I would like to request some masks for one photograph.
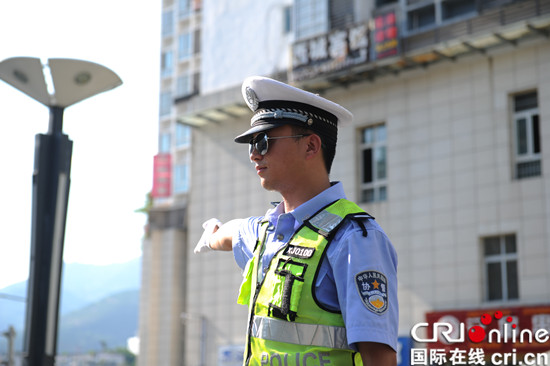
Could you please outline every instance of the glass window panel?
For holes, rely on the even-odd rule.
[[[168,133],[164,133],[160,135],[159,150],[159,152],[164,153],[170,152],[171,144],[171,135]]]
[[[380,7],[385,5],[397,2],[397,0],[376,0],[376,7]]]
[[[386,141],[386,127],[385,125],[381,125],[376,127],[376,141],[378,142],[382,142]]]
[[[506,253],[516,253],[516,244],[515,235],[507,235],[505,238],[505,249]]]
[[[185,59],[191,56],[192,54],[192,34],[190,33],[180,34],[178,41],[178,49],[179,59]]]
[[[506,264],[507,288],[508,294],[508,299],[518,299],[519,297],[517,262],[518,261],[507,261]]]
[[[184,164],[174,166],[174,189],[175,193],[183,193],[187,192],[189,188],[189,184],[188,165]]]
[[[540,160],[536,160],[538,161],[534,161],[522,163],[517,164],[517,178],[523,178],[535,176],[540,176],[541,174],[541,164]]]
[[[374,135],[373,128],[366,128],[363,130],[362,139],[362,143],[366,144],[370,144],[374,142]]]
[[[179,0],[179,11],[180,17],[184,17],[189,15],[191,11],[191,7],[190,0]]]
[[[374,189],[366,189],[362,191],[362,197],[361,201],[364,202],[374,202],[375,198]]]
[[[536,153],[540,153],[541,151],[540,141],[539,120],[539,116],[540,115],[536,114],[532,116],[533,139],[533,152]]]
[[[295,0],[295,6],[296,18],[295,22],[296,26],[296,39],[303,39],[328,32],[329,28],[328,0]]]
[[[173,15],[173,11],[167,11],[162,14],[162,34],[163,36],[167,36],[172,34],[174,29]]]
[[[499,300],[503,298],[502,289],[502,284],[501,263],[488,263],[487,267],[488,291],[488,300]]]
[[[292,29],[292,6],[285,6],[283,9],[283,31],[285,34],[290,32]]]
[[[363,152],[363,183],[369,183],[373,181],[372,162],[372,149],[364,149]]]
[[[170,51],[166,51],[168,52],[163,52],[161,56],[161,68],[162,76],[168,76],[172,73],[173,67],[173,53]]]
[[[527,122],[525,118],[521,118],[516,121],[517,145],[517,154],[519,155],[526,154],[527,152],[528,147],[527,134]]]
[[[470,13],[476,11],[476,0],[448,0],[442,3],[442,15],[443,19],[448,19]]]
[[[536,92],[532,92],[515,96],[514,99],[514,110],[517,112],[526,110],[536,108],[538,107],[537,96],[537,92],[535,91]]]
[[[494,255],[500,254],[500,238],[498,237],[491,237],[489,238],[485,238],[484,241],[484,252],[485,256]]]
[[[176,123],[176,146],[180,147],[189,145],[190,144],[191,134],[191,128],[188,126],[184,125],[180,123]]]
[[[387,147],[383,146],[375,149],[376,154],[375,159],[376,157],[376,167],[377,169],[376,174],[376,178],[379,179],[385,179],[386,177],[386,148]]]
[[[179,77],[178,76],[176,88],[177,94],[179,96],[186,96],[192,93],[191,81],[191,77],[188,75],[183,75]]]
[[[386,201],[387,199],[387,188],[386,186],[382,186],[380,187],[379,188],[379,201]]]
[[[408,12],[408,29],[413,30],[421,28],[430,25],[435,24],[435,8],[434,4],[429,6],[425,7]]]
[[[171,112],[172,100],[171,93],[169,92],[163,92],[162,94],[161,92],[160,100],[159,113],[161,116],[165,116]]]
[[[330,0],[330,30],[339,29],[344,29],[353,23],[354,19],[354,7],[353,0]]]

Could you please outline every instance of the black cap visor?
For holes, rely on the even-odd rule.
[[[257,121],[254,126],[253,126],[248,130],[239,136],[235,137],[234,141],[238,143],[249,143],[254,135],[258,133],[267,131],[275,128],[280,127],[287,125],[294,125],[303,127],[303,123],[296,121],[288,119],[289,120],[283,120],[275,122],[273,121]]]

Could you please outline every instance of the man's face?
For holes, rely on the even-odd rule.
[[[282,193],[292,188],[302,168],[302,155],[301,152],[305,138],[284,138],[282,139],[268,139],[268,150],[266,154],[262,155],[255,149],[251,149],[250,156],[251,161],[255,164],[256,172],[260,178],[262,187],[268,190],[272,190]],[[293,136],[294,134],[291,127],[287,125],[268,130],[266,133],[268,137],[274,137]]]

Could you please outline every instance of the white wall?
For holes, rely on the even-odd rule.
[[[283,9],[286,4],[290,4],[291,0],[267,0],[257,1],[235,0],[205,0],[203,4],[202,36],[201,55],[201,82],[200,89],[202,94],[206,94],[240,84],[245,77],[253,75],[270,75],[277,71],[286,70],[289,63],[289,46],[292,35],[283,35]]]

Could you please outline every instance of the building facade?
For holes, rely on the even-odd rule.
[[[399,256],[400,364],[424,364],[414,348],[450,349],[440,338],[430,343],[433,332],[430,326],[417,327],[422,322],[479,325],[484,314],[505,314],[485,328],[504,326],[508,318],[521,329],[550,331],[550,132],[550,0],[426,0],[320,1],[306,0],[253,2],[207,0],[194,4],[193,20],[175,20],[172,34],[163,39],[163,61],[167,52],[174,52],[171,76],[162,79],[161,100],[168,91],[167,115],[160,118],[160,141],[149,236],[144,244],[140,365],[234,365],[245,342],[246,308],[235,304],[242,276],[230,253],[191,253],[202,232],[201,222],[215,216],[223,222],[233,218],[263,215],[273,201],[281,200],[276,193],[263,191],[248,158],[247,146],[233,143],[233,138],[250,124],[250,113],[240,96],[240,84],[247,75],[267,75],[320,94],[348,108],[354,115],[354,123],[339,128],[339,141],[330,179],[342,181],[348,197],[374,216],[391,238]],[[194,28],[192,61],[180,60],[176,40],[188,27]],[[174,96],[180,76],[193,75],[192,93]],[[518,355],[550,350],[550,342],[516,346]],[[190,1],[164,0],[163,13],[176,13]],[[493,353],[506,351],[510,345],[488,347],[479,342],[489,365]],[[186,131],[187,146],[177,147],[178,128]],[[183,175],[187,180],[183,191],[174,190]],[[171,144],[163,148],[166,133]],[[183,163],[187,173],[176,172]],[[158,192],[163,183],[168,191]]]

